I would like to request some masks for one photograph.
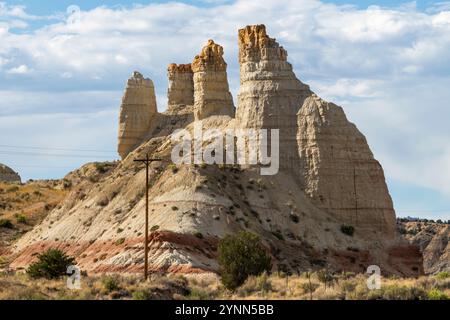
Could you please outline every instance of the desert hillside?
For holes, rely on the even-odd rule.
[[[68,187],[63,181],[55,180],[43,180],[41,181],[31,181],[25,184],[18,182],[0,182],[0,258],[5,259],[10,250],[11,244],[39,223],[63,200],[68,193]]]

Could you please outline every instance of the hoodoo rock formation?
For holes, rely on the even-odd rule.
[[[168,107],[182,105],[194,105],[194,91],[193,72],[190,64],[178,64],[173,63],[168,66],[168,77],[169,81],[168,96]]]
[[[144,137],[150,128],[151,122],[157,112],[156,100],[154,86],[152,80],[144,78],[142,74],[138,72],[134,72],[132,76],[128,81],[122,100],[122,104],[120,108],[119,126],[118,151],[119,155],[123,158],[131,151],[141,143]]]
[[[241,128],[250,128],[279,129],[280,141],[280,168],[296,168],[299,164],[296,138],[297,126],[296,115],[303,102],[311,93],[308,86],[299,81],[292,70],[292,66],[287,60],[287,51],[274,40],[268,36],[264,25],[255,25],[240,29],[238,33],[240,72],[240,87],[238,95],[238,108],[235,116]]]
[[[143,235],[145,199],[145,171],[132,161],[148,154],[166,160],[153,163],[150,172],[150,270],[166,272],[194,272],[217,271],[217,242],[224,235],[244,230],[259,234],[272,255],[274,269],[295,271],[324,268],[340,271],[365,272],[368,265],[377,264],[384,274],[417,275],[423,273],[422,256],[417,247],[408,243],[395,233],[395,214],[380,164],[375,160],[364,137],[346,117],[342,108],[322,100],[295,76],[285,49],[267,35],[264,25],[241,28],[238,33],[240,72],[240,86],[235,119],[233,101],[229,89],[222,47],[210,40],[190,65],[169,65],[168,111],[157,114],[153,83],[136,72],[128,82],[120,113],[119,152],[123,159],[120,163],[98,172],[88,165],[68,175],[65,179],[73,181],[73,188],[69,197],[40,224],[16,243],[14,250],[16,255],[12,268],[26,267],[35,257],[35,253],[50,247],[58,247],[75,256],[80,267],[91,273],[114,272],[134,273],[143,271]],[[171,164],[172,135],[176,129],[183,128],[191,132],[200,119],[204,128],[224,132],[230,129],[279,129],[280,171],[272,176],[260,175],[259,166]],[[343,232],[345,224],[354,227],[354,234]]]
[[[17,173],[9,167],[3,164],[0,164],[0,182],[21,182],[21,179],[18,173]]]
[[[192,64],[192,69],[194,73],[194,105],[195,119],[200,120],[206,118],[212,115],[225,115],[234,116],[234,109],[232,96],[229,89],[226,70],[227,65],[223,58],[223,48],[212,40],[209,40],[206,46],[202,50],[200,54],[196,56]]]

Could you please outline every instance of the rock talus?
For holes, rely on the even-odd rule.
[[[195,119],[200,120],[212,115],[225,115],[234,116],[234,108],[232,96],[229,89],[226,70],[227,65],[223,58],[223,48],[212,40],[208,40],[207,45],[202,50],[200,54],[195,57],[192,66],[194,86],[194,105]]]
[[[128,80],[120,109],[118,143],[118,152],[122,159],[126,157],[130,152],[142,142],[142,138],[147,134],[153,118],[157,113],[157,107],[154,86],[152,80],[144,78],[139,72],[134,72],[131,78]]]

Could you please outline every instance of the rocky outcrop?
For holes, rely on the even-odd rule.
[[[297,144],[295,138],[297,130],[296,115],[305,98],[311,94],[309,87],[297,79],[293,71],[292,66],[287,60],[287,54],[286,50],[266,34],[265,25],[254,25],[238,30],[240,73],[240,87],[238,95],[238,106],[236,116],[239,127],[247,128],[279,129],[280,140],[279,151],[281,168],[293,168],[298,166]]]
[[[168,66],[168,77],[169,81],[168,96],[168,107],[183,105],[194,105],[194,91],[193,72],[190,64],[178,64],[173,63]]]
[[[207,45],[202,50],[200,54],[196,56],[192,64],[192,69],[194,73],[194,110],[196,120],[200,120],[208,117],[212,115],[223,115],[234,116],[234,108],[232,96],[229,89],[226,71],[227,65],[223,58],[223,48],[212,40],[208,40]]]
[[[0,164],[0,182],[16,182],[20,183],[21,181],[21,179],[18,173],[17,173],[9,167],[3,164]]]
[[[400,233],[412,244],[418,246],[423,254],[423,265],[425,273],[430,274],[434,274],[445,271],[450,273],[450,224],[427,222],[413,222],[415,221],[405,222],[399,221],[397,227]]]
[[[344,222],[360,228],[366,228],[374,232],[379,232],[385,236],[393,237],[395,233],[395,215],[391,198],[389,194],[381,166],[374,158],[365,138],[354,125],[348,121],[342,108],[331,103],[326,102],[314,95],[306,99],[298,114],[298,149],[300,160],[299,171],[304,179],[305,191],[312,199],[317,206],[332,213],[340,220]]]
[[[126,157],[130,152],[142,142],[143,138],[148,132],[152,120],[157,113],[157,107],[154,86],[152,80],[144,78],[142,74],[138,72],[134,72],[132,76],[128,81],[122,100],[120,111],[119,123],[118,146],[118,152],[122,159]]]

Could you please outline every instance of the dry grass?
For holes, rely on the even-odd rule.
[[[57,205],[64,199],[69,191],[58,188],[58,181],[36,181],[25,184],[0,182],[0,219],[4,221],[8,221],[12,223],[12,228],[0,228],[0,252],[8,246],[16,239],[29,230],[38,223]]]
[[[34,216],[38,215],[41,211],[46,211],[44,207],[47,205],[47,209],[56,205],[64,198],[67,193],[68,192],[57,188],[57,182],[47,181],[38,181],[25,184],[18,184],[0,182],[0,216],[14,220],[15,215],[21,214],[33,221]]]
[[[329,299],[334,300],[357,300],[382,299],[397,300],[416,299],[420,300],[433,299],[450,299],[450,277],[431,276],[416,279],[406,278],[382,278],[382,287],[378,290],[368,290],[366,283],[366,275],[338,275],[333,282],[328,284],[326,288],[323,282],[320,282],[317,273],[312,273],[309,278],[307,274],[289,277],[276,275],[251,277],[239,288],[234,292],[230,292],[224,289],[217,277],[210,275],[168,276],[168,277],[153,275],[149,281],[145,282],[139,277],[112,275],[97,277],[82,277],[80,290],[71,290],[66,287],[66,280],[32,280],[25,274],[18,274],[12,275],[0,274],[0,299],[89,299],[188,299],[200,300],[219,299],[272,299],[315,300]]]

